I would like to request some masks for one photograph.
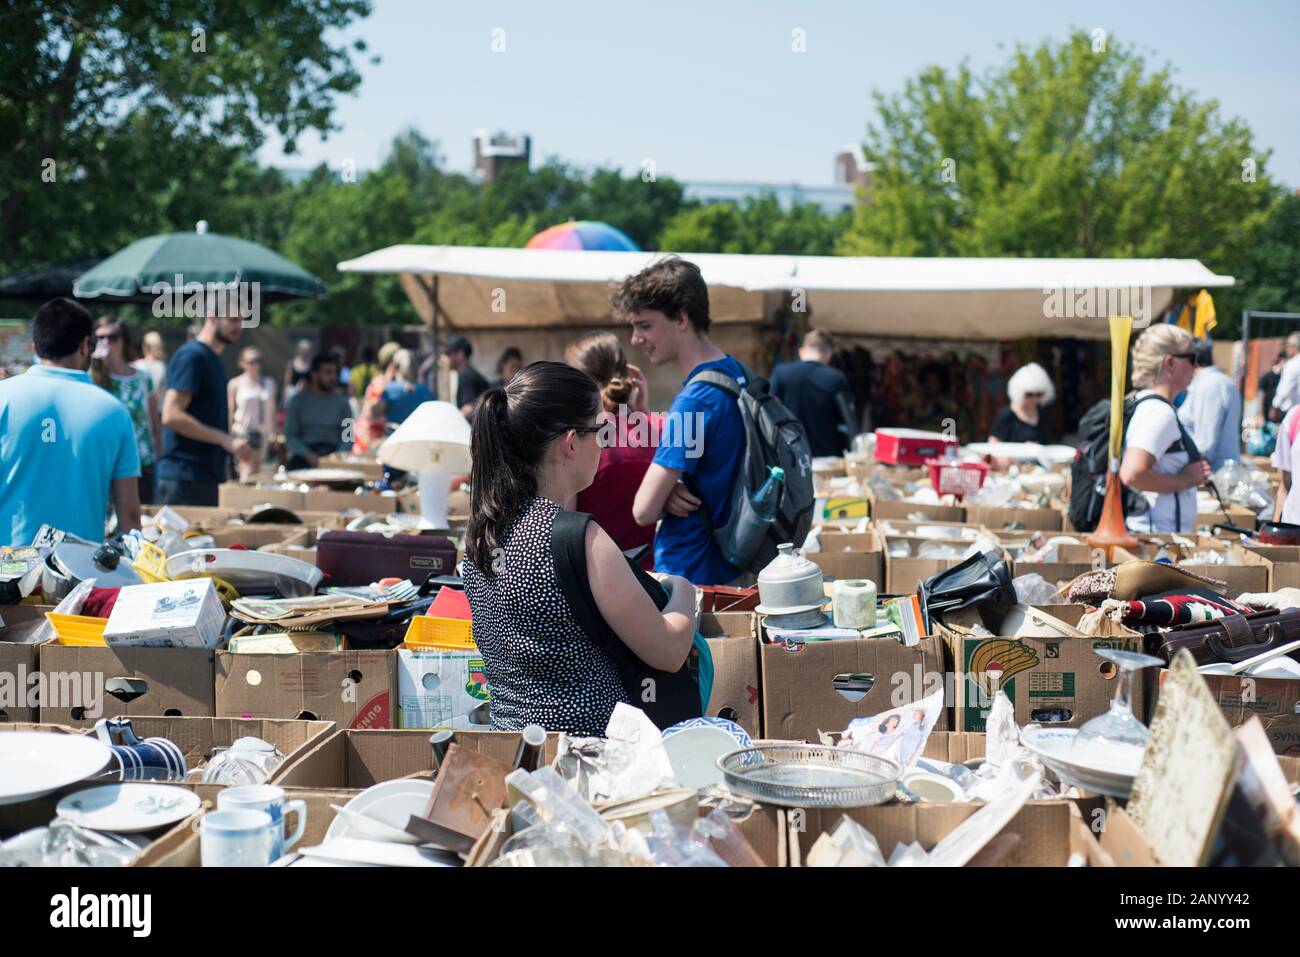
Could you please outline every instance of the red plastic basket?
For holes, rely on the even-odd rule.
[[[939,495],[953,495],[960,501],[964,496],[978,491],[982,487],[990,466],[984,462],[957,462],[932,459],[926,461],[932,486]]]

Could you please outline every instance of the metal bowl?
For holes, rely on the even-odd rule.
[[[893,799],[903,769],[896,762],[860,751],[794,743],[762,745],[730,753],[718,759],[725,783],[734,792],[762,803],[794,807],[855,807],[881,804]]]

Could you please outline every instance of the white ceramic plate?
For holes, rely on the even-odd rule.
[[[403,832],[410,816],[423,814],[434,788],[433,782],[420,780],[396,780],[381,783],[366,790],[344,805],[349,811],[373,817],[389,827]],[[408,834],[403,841],[396,841],[393,835],[384,827],[369,828],[355,820],[337,814],[326,833],[327,842],[339,838],[377,840],[415,845],[422,843],[417,837]]]
[[[56,807],[57,815],[93,830],[122,833],[142,832],[168,826],[184,819],[200,809],[202,802],[196,793],[184,787],[144,783],[125,783],[92,788],[71,794],[62,799]]]
[[[727,731],[715,726],[699,726],[684,729],[663,739],[663,745],[667,753],[677,781],[681,787],[698,789],[723,782],[723,774],[716,761],[724,755],[739,750],[736,738]]]
[[[1078,730],[1073,729],[1027,728],[1021,731],[1021,742],[1024,747],[1041,758],[1047,766],[1065,781],[1096,792],[1126,799],[1131,791],[1137,769],[1131,770],[1077,762],[1071,759],[1071,749]]]
[[[366,477],[363,472],[341,468],[306,468],[287,472],[286,477],[289,481],[313,484],[364,484]]]
[[[1065,445],[1041,445],[1034,443],[1009,442],[1003,443],[976,442],[961,447],[962,452],[969,452],[979,455],[991,455],[999,458],[1021,460],[1040,460],[1057,464],[1072,462],[1076,453],[1076,448]]]
[[[299,597],[311,595],[322,580],[323,572],[317,567],[301,560],[287,556],[242,549],[194,549],[172,556],[164,567],[170,578],[185,578],[197,575],[210,575],[223,579],[239,591],[275,589],[286,597]]]
[[[0,732],[0,805],[16,803],[36,798],[91,777],[105,769],[113,758],[110,748],[95,738],[83,735],[46,732]]]

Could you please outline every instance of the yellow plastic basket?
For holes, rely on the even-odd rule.
[[[132,564],[133,568],[144,583],[157,583],[170,580],[165,571],[168,555],[154,543],[145,542]]]
[[[416,649],[466,650],[476,650],[470,621],[429,616],[416,615],[412,618],[404,639],[407,645]]]
[[[55,630],[57,643],[64,645],[79,646],[105,646],[104,631],[108,622],[105,618],[87,616],[58,614],[50,612],[45,615]]]

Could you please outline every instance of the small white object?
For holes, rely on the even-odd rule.
[[[877,620],[877,585],[871,580],[838,579],[834,582],[832,591],[833,611],[833,622],[837,628],[865,629],[875,627]]]
[[[82,735],[47,732],[0,732],[0,805],[19,803],[45,795],[93,776],[106,768],[112,759],[112,750],[95,738]]]
[[[121,833],[131,833],[152,830],[173,824],[197,812],[203,803],[196,793],[183,787],[146,783],[123,783],[90,788],[66,796],[56,806],[56,815],[92,830]]]
[[[226,788],[217,795],[217,806],[219,810],[256,810],[265,811],[277,825],[272,854],[272,859],[277,859],[294,846],[304,835],[307,818],[307,805],[303,799],[288,800],[283,788],[273,785],[250,785]],[[296,815],[296,827],[290,835],[287,831],[287,818],[290,813]]]
[[[738,749],[736,738],[723,729],[713,726],[698,726],[683,729],[663,739],[663,744],[671,763],[676,780],[682,787],[698,789],[723,782],[724,776],[717,764],[717,759]]]
[[[405,867],[456,867],[462,865],[459,857],[452,852],[392,843],[350,838],[330,838],[319,846],[302,848],[299,854],[309,858],[318,858],[347,863]]]
[[[226,614],[210,578],[126,586],[121,589],[104,631],[105,642],[110,647],[177,648],[214,648],[219,645],[226,620]],[[196,553],[184,552],[178,558]]]

